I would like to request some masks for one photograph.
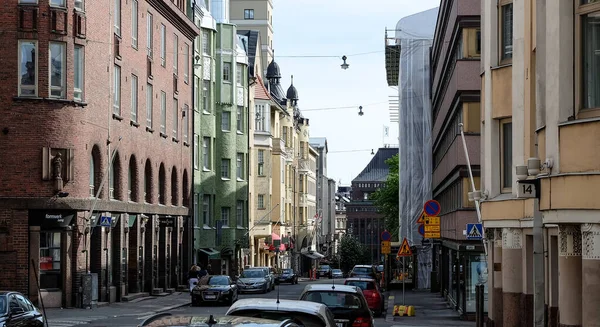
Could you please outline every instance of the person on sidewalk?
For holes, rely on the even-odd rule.
[[[198,273],[198,268],[196,265],[192,265],[188,273],[188,281],[190,293],[191,294],[193,289],[198,282],[199,278]]]
[[[208,275],[213,275],[214,273],[213,274],[212,268],[210,264],[209,265],[208,263],[207,268],[206,270]]]
[[[207,275],[208,275],[208,274],[207,270],[202,268],[203,267],[198,267],[198,278],[201,278]]]

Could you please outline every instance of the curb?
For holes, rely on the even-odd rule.
[[[180,304],[169,306],[170,307],[165,307],[154,312],[157,313],[161,313],[175,309],[180,308],[185,306],[189,306],[191,304],[188,302]]]

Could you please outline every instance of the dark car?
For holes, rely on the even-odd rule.
[[[317,269],[317,276],[320,277],[325,277],[332,278],[332,270],[330,266],[328,265],[319,265]]]
[[[376,270],[374,266],[370,265],[355,265],[349,275],[349,277],[356,277],[369,278],[373,279],[377,281],[379,280],[379,275]]]
[[[40,327],[44,326],[44,316],[23,294],[16,292],[4,291],[0,291],[0,326],[17,326]]]
[[[141,327],[147,326],[150,327],[233,327],[299,327],[297,324],[289,320],[281,321],[249,317],[228,316],[184,315],[173,315],[169,313],[162,313],[160,314],[156,314],[147,319],[138,326]]]
[[[198,306],[204,303],[225,303],[230,305],[238,299],[238,286],[233,282],[229,276],[225,275],[212,275],[205,279],[201,279],[200,283],[193,288],[192,295],[192,306]],[[205,284],[202,283],[206,280]]]
[[[316,302],[325,304],[332,311],[337,327],[373,327],[374,321],[373,315],[363,294],[360,288],[355,286],[331,284],[308,284],[300,295],[300,300]]]
[[[294,269],[283,269],[278,277],[278,282],[281,283],[286,283],[297,284],[298,282],[298,275],[292,270]]]

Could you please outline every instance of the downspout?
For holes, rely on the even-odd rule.
[[[197,259],[195,245],[195,218],[196,220],[195,213],[196,205],[195,201],[196,197],[195,188],[195,177],[197,173],[195,165],[195,157],[200,155],[200,153],[196,153],[195,121],[196,115],[196,96],[197,98],[196,89],[196,69],[195,56],[192,56],[192,106],[191,114],[192,126],[192,143],[191,169],[191,184],[190,182],[192,197],[189,203],[192,218],[187,227],[192,231],[188,231],[189,239],[189,249],[187,261],[192,262],[195,266],[197,263]],[[195,25],[196,23],[195,19],[196,17],[196,0],[192,0],[192,20]],[[192,41],[192,53],[195,52],[198,37],[195,37]],[[201,118],[201,115],[197,116]]]

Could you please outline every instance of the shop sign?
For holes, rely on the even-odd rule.
[[[53,258],[51,257],[40,257],[40,261],[39,259],[40,265],[40,270],[52,270],[53,268]]]
[[[175,225],[175,221],[173,218],[159,217],[159,223],[161,227],[174,227]]]
[[[42,228],[49,228],[64,227],[69,226],[75,214],[52,213],[47,212],[43,214]]]

